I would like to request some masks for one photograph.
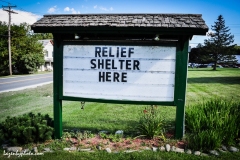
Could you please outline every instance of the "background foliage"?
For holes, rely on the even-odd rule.
[[[51,34],[33,34],[30,29],[29,25],[25,23],[23,23],[19,25],[11,25],[11,47],[12,65],[13,73],[27,73],[37,71],[38,67],[44,64],[44,59],[43,48],[42,44],[37,41],[41,39],[52,38]],[[3,22],[0,21],[0,75],[8,75],[9,73],[9,63],[8,42],[8,27],[7,23]]]
[[[200,44],[197,45],[196,48],[193,48],[190,53],[189,58],[189,62],[192,63],[206,64],[210,63],[214,63],[213,67],[215,67],[212,69],[216,70],[217,63],[224,63],[233,65],[236,64],[237,60],[235,56],[233,56],[240,53],[239,46],[234,45],[234,36],[230,33],[230,29],[226,26],[225,25],[225,21],[222,15],[219,15],[216,22],[214,22],[214,24],[211,28],[212,32],[209,32],[208,35],[210,38],[204,40],[204,45]]]

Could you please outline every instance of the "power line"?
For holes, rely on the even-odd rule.
[[[10,9],[13,7],[18,7],[16,6],[11,6],[9,2],[8,6],[2,6],[3,10],[7,12],[8,12],[9,16],[8,32],[8,44],[9,58],[9,69],[10,75],[12,75],[12,71],[11,56],[11,31],[10,33],[11,29],[11,16],[12,12],[14,14],[18,14],[12,10]],[[7,8],[9,9],[4,9]]]

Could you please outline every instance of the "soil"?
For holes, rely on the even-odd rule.
[[[186,146],[186,141],[176,140],[172,138],[174,137],[173,133],[167,133],[165,136],[166,140],[160,139],[162,138],[147,139],[143,137],[135,138],[121,138],[116,141],[109,139],[105,138],[107,139],[102,138],[98,135],[95,135],[95,137],[86,139],[80,141],[75,138],[69,138],[71,139],[66,138],[66,140],[71,142],[74,146],[79,147],[82,149],[86,148],[90,148],[94,149],[97,148],[101,150],[103,150],[107,148],[109,148],[113,151],[132,150],[137,150],[152,149],[152,147],[159,147],[164,146],[167,144],[171,144],[169,145],[184,149]]]

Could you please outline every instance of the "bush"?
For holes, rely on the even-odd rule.
[[[240,118],[239,107],[240,103],[236,103],[229,101],[225,101],[217,99],[215,100],[210,100],[210,101],[192,106],[188,106],[186,110],[185,120],[187,136],[188,144],[189,147],[195,150],[203,150],[205,151],[210,149],[214,149],[218,148],[222,144],[229,145],[234,144],[239,134],[239,126],[240,128],[239,119]]]
[[[25,114],[21,116],[17,117],[11,117],[13,118],[7,117],[7,118],[4,122],[0,123],[0,142],[7,141],[14,145],[19,144],[25,144],[35,142],[39,142],[47,140],[52,139],[53,133],[53,120],[48,116],[50,115],[42,115],[39,113],[36,115],[32,113],[28,113],[30,114]]]
[[[158,112],[159,107],[155,106],[149,106],[151,107],[146,107],[144,111],[143,109],[143,113],[141,113],[141,115],[140,119],[136,128],[140,132],[141,136],[144,136],[148,138],[152,139],[156,136],[160,136],[164,139],[165,139],[163,134],[164,130],[164,126],[165,126],[164,120],[161,115],[159,111]]]

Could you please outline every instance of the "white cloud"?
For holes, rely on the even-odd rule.
[[[76,14],[78,12],[76,11],[72,8],[71,10],[72,14]]]
[[[108,9],[104,7],[100,6],[99,9],[104,11],[108,11]]]
[[[54,13],[56,11],[57,7],[58,6],[54,6],[48,9],[48,13]]]
[[[103,11],[112,11],[113,9],[113,7],[110,7],[109,9],[105,7],[101,6],[94,5],[96,6],[92,7],[95,9],[99,9]]]
[[[64,8],[64,11],[70,11],[70,9],[71,8],[68,7]]]
[[[73,14],[80,14],[80,12],[75,10],[74,8],[65,7],[64,10],[66,12],[71,12]]]
[[[26,22],[26,23],[31,25],[31,24],[35,23],[38,19],[42,17],[42,16],[34,14],[30,12],[28,12],[17,10],[13,10],[19,14],[11,14],[11,23],[14,24],[19,25],[21,23]],[[8,12],[1,10],[0,9],[0,13],[1,21],[4,21],[8,23]]]

